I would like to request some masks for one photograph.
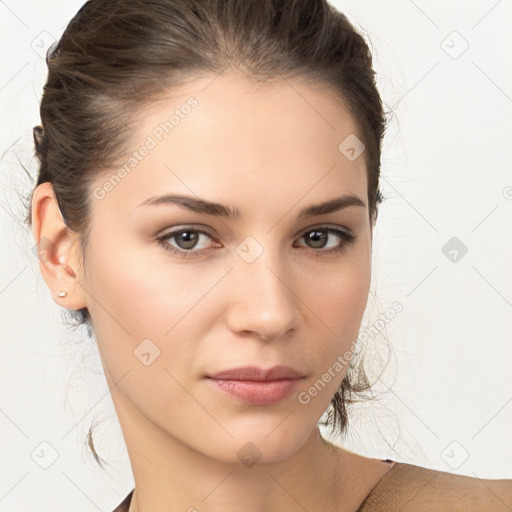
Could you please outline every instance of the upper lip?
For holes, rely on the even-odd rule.
[[[264,381],[269,381],[283,379],[296,379],[304,377],[302,373],[292,367],[282,365],[278,366],[275,366],[265,370],[259,367],[251,366],[238,367],[222,371],[208,376],[210,378],[222,380],[241,380]]]

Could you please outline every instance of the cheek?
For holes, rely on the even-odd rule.
[[[159,421],[166,421],[166,414],[177,409],[171,405],[183,407],[191,398],[178,383],[185,381],[184,375],[191,359],[195,357],[196,348],[186,341],[197,335],[201,320],[192,308],[206,292],[205,286],[191,286],[193,275],[178,271],[166,272],[163,266],[159,269],[142,258],[136,256],[136,251],[117,251],[104,247],[101,255],[91,257],[89,267],[92,278],[88,284],[91,297],[90,311],[99,349],[109,384],[114,392],[121,393],[137,408],[149,416],[159,410]],[[188,416],[197,414],[199,420],[200,412],[193,410]]]
[[[153,365],[162,373],[165,368],[182,373],[200,353],[201,345],[197,343],[219,315],[220,303],[212,292],[215,285],[225,273],[227,269],[209,266],[201,269],[197,266],[167,261],[166,255],[154,255],[155,251],[138,251],[134,249],[115,250],[118,244],[104,245],[101,254],[91,256],[88,267],[91,278],[87,286],[92,298],[90,310],[97,339],[106,360],[118,378],[130,368],[137,367],[142,363],[136,357],[142,353],[150,353],[150,358],[155,357]]]
[[[312,305],[311,309],[317,313],[319,318],[330,330],[326,329],[326,332],[344,337],[351,333],[356,335],[365,310],[368,298],[371,275],[369,269],[362,263],[342,265],[335,270],[330,270],[328,275],[323,280],[322,289],[312,288],[315,292],[308,295]]]
[[[101,245],[102,250],[91,256],[88,265],[88,289],[91,295],[91,314],[96,311],[96,316],[104,318],[107,323],[117,324],[117,327],[134,336],[149,336],[150,334],[161,337],[173,327],[206,293],[212,279],[204,281],[190,265],[182,265],[168,261],[153,248],[146,250],[138,250],[119,241],[108,245]]]
[[[318,282],[315,293],[308,293],[307,304],[313,312],[316,324],[315,329],[316,349],[312,358],[316,360],[315,366],[319,376],[329,369],[337,361],[335,372],[336,376],[329,387],[336,388],[336,382],[340,383],[345,373],[351,358],[351,354],[347,355],[347,351],[352,352],[356,344],[367,303],[371,276],[369,268],[364,263],[362,258],[359,263],[349,262],[344,268],[341,264],[338,272],[331,272],[329,279],[323,280],[322,291],[318,294]],[[340,360],[343,370],[339,365]]]

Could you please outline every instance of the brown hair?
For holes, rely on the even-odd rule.
[[[281,77],[293,77],[324,85],[334,92],[353,116],[365,145],[370,223],[376,219],[378,206],[382,199],[379,187],[381,144],[385,131],[386,121],[372,66],[372,56],[367,43],[343,14],[323,0],[90,0],[81,8],[68,25],[59,41],[47,54],[48,75],[40,106],[41,125],[34,128],[35,149],[40,165],[36,188],[40,183],[51,182],[64,221],[70,230],[79,234],[83,256],[87,245],[91,203],[90,183],[126,151],[135,112],[160,94],[204,76],[214,76],[229,68],[241,69],[249,79],[262,82]],[[368,390],[370,386],[361,364],[358,369],[351,365],[331,403],[328,419],[344,433],[348,420],[346,406],[354,396]],[[88,309],[70,312],[77,322],[91,328]],[[101,465],[93,445],[89,429],[88,442],[97,461]],[[29,205],[27,219],[30,226],[32,213]]]

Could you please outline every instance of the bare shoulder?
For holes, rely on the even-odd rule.
[[[357,512],[389,512],[399,510],[403,512],[487,512],[503,512],[512,510],[512,479],[482,479],[475,477],[458,475],[404,463],[396,463],[394,467],[386,474],[370,493],[359,508]]]

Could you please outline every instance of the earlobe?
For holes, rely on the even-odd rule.
[[[52,185],[48,182],[40,185],[35,189],[32,198],[32,232],[36,244],[33,251],[38,257],[40,271],[56,303],[68,309],[80,309],[87,306],[85,294],[81,282],[81,278],[74,269],[80,269],[80,254],[78,250],[79,240],[78,235],[67,228],[55,197]]]

